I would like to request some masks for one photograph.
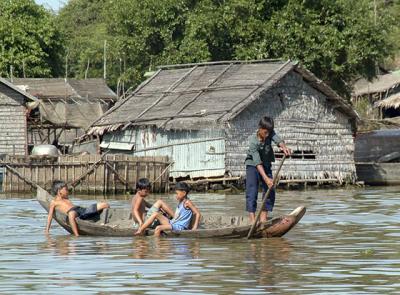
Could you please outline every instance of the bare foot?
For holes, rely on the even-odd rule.
[[[134,234],[135,236],[142,235],[143,231],[143,230],[139,228]]]

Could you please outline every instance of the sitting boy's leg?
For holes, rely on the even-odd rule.
[[[174,214],[173,210],[169,207],[167,203],[166,203],[162,200],[157,200],[153,205],[153,207],[155,207],[162,210],[172,217],[174,216]]]
[[[160,236],[162,231],[169,230],[173,229],[172,228],[171,224],[169,223],[167,224],[163,224],[156,227],[154,235],[157,237],[159,237]]]
[[[135,235],[139,235],[155,221],[160,214],[162,217],[162,214],[158,212],[153,212],[140,227],[135,234]]]
[[[100,211],[107,208],[110,208],[110,205],[108,203],[104,202],[99,202],[101,203],[97,203],[97,211]]]
[[[77,216],[78,216],[76,211],[69,211],[68,214],[69,223],[70,223],[72,230],[75,236],[79,236],[78,228],[77,225],[76,220],[75,220]]]
[[[153,212],[150,217],[148,217],[141,227],[138,230],[135,234],[136,235],[143,233],[143,231],[151,225],[157,219],[160,223],[162,225],[168,225],[169,223],[169,219],[159,212]]]

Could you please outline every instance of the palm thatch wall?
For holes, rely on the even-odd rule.
[[[328,181],[355,182],[354,148],[353,136],[354,132],[354,123],[348,115],[336,109],[326,96],[306,82],[300,74],[292,72],[279,81],[277,85],[265,93],[261,97],[235,118],[231,124],[231,128],[227,129],[228,137],[227,143],[226,166],[232,175],[245,175],[245,170],[243,165],[248,139],[255,132],[259,118],[265,115],[275,118],[275,130],[285,141],[288,146],[293,150],[294,154],[291,158],[287,159],[282,169],[282,177],[286,180]],[[276,167],[279,161],[280,155],[279,149],[275,146],[275,151],[277,158]]]
[[[19,89],[5,79],[0,78],[0,154],[19,155],[26,155],[27,151],[27,128],[26,115],[28,110],[27,103],[36,101],[36,98]]]

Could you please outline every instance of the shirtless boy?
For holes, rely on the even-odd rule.
[[[163,211],[166,214],[172,217],[174,213],[167,205],[164,201],[160,200],[157,201],[152,205],[144,199],[149,195],[151,190],[151,186],[150,181],[146,178],[142,178],[137,181],[136,187],[136,193],[132,200],[131,211],[132,209],[132,215],[134,219],[137,223],[139,229],[143,225],[146,220],[155,212]],[[151,228],[155,228],[159,224],[156,219],[148,226]],[[150,208],[147,210],[146,212],[146,208]]]
[[[55,198],[51,202],[49,210],[48,215],[47,223],[45,232],[48,234],[50,229],[51,224],[55,209],[67,215],[70,224],[73,232],[75,236],[79,236],[78,227],[75,219],[78,217],[82,219],[87,219],[104,209],[109,208],[109,204],[104,202],[97,203],[92,205],[87,208],[76,206],[69,200],[68,195],[68,188],[65,182],[57,180],[52,183],[52,193]]]

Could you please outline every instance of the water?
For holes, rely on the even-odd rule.
[[[283,238],[255,240],[200,240],[141,238],[126,238],[74,237],[69,235],[54,222],[49,237],[44,234],[46,214],[31,196],[0,196],[0,224],[2,231],[0,238],[0,294],[269,294],[400,294],[400,187],[377,188],[279,192],[274,215],[285,213],[299,205],[307,206],[307,213],[299,224]],[[243,210],[243,195],[198,194],[191,197],[202,212],[238,214]],[[109,200],[112,206],[129,206],[124,196]],[[90,204],[94,196],[83,199],[72,199],[79,204]],[[175,204],[173,196],[161,196],[171,204]]]

